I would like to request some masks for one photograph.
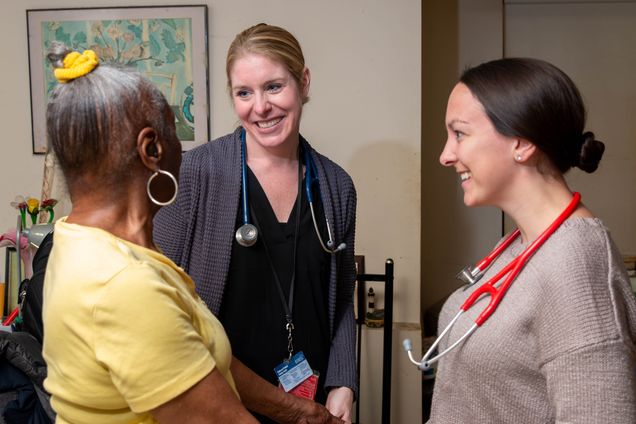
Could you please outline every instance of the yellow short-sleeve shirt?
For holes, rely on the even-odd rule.
[[[232,389],[237,392],[230,372],[231,348],[222,326],[196,294],[193,281],[176,265],[162,254],[122,240],[103,230],[67,223],[62,219],[55,224],[54,242],[45,277],[43,306],[44,338],[43,354],[48,366],[48,375],[43,385],[52,394],[51,403],[61,423],[155,423],[149,412],[184,392],[202,379],[215,368],[220,371]]]

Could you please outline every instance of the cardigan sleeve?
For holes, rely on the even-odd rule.
[[[233,132],[190,150],[184,154],[180,172],[180,189],[175,203],[160,210],[154,222],[155,226],[154,234],[156,242],[166,255],[187,272],[195,282],[198,293],[215,315],[219,313],[230,261],[234,229],[239,203],[241,180],[241,152],[239,139],[241,127]]]
[[[191,235],[190,228],[196,207],[193,203],[193,192],[196,188],[196,162],[191,154],[185,154],[181,166],[179,180],[179,188],[176,200],[173,204],[161,208],[154,218],[153,225],[153,234],[154,240],[164,254],[188,272],[187,268]]]
[[[352,389],[356,398],[358,394],[355,353],[355,334],[356,334],[353,299],[355,280],[355,263],[354,259],[355,245],[356,193],[353,182],[348,174],[337,166],[337,184],[330,184],[330,188],[337,190],[329,195],[338,198],[332,203],[334,210],[334,226],[338,227],[337,235],[341,235],[346,247],[335,260],[337,263],[335,296],[335,312],[333,324],[333,334],[326,379],[324,387],[339,387],[344,386]]]

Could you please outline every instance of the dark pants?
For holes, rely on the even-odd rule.
[[[0,360],[0,392],[16,392],[17,398],[7,403],[2,414],[6,424],[50,424],[52,423],[41,404],[31,380],[21,371],[5,361]]]

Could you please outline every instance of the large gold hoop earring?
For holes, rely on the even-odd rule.
[[[155,204],[159,206],[166,206],[172,204],[175,200],[177,196],[178,190],[178,184],[176,179],[173,174],[168,171],[158,169],[158,171],[155,171],[150,177],[147,182],[147,194],[150,200]],[[174,185],[174,193],[172,197],[168,201],[164,202],[159,201],[152,195],[150,187],[152,180],[160,174],[168,176],[172,181]]]

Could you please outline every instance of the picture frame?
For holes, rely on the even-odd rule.
[[[157,85],[163,93],[174,111],[178,137],[181,141],[183,150],[189,150],[208,141],[210,137],[208,65],[208,42],[207,5],[176,5],[170,6],[109,7],[34,9],[26,9],[28,42],[33,154],[45,154],[47,149],[45,112],[49,93],[57,83],[46,55],[51,42],[55,40],[63,42],[71,49],[81,52],[87,49],[95,50],[102,64],[112,64],[135,68]]]

